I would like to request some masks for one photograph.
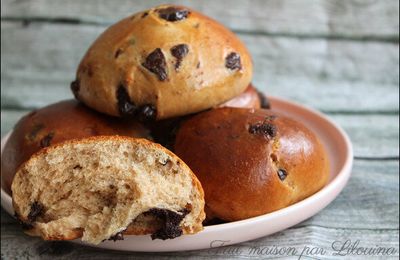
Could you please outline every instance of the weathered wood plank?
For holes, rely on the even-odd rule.
[[[318,259],[331,259],[336,258],[334,254],[346,240],[350,240],[354,243],[359,239],[359,247],[376,247],[395,248],[391,257],[398,258],[399,252],[399,177],[398,173],[399,161],[356,161],[354,166],[353,175],[345,189],[334,202],[314,217],[289,229],[270,236],[228,247],[224,250],[218,249],[172,253],[158,253],[154,254],[121,252],[102,250],[66,243],[58,243],[44,242],[37,238],[31,238],[23,234],[16,222],[1,209],[1,215],[2,219],[1,242],[2,257],[6,259],[17,257],[35,259],[50,259],[56,256],[60,259],[91,259],[95,257],[99,259],[121,259],[127,257],[138,259],[146,258],[155,259],[171,259],[175,258],[194,259],[210,257],[220,259],[249,258],[262,257],[266,259],[277,255],[268,255],[266,247],[295,247],[298,256],[306,245],[310,248],[318,247],[326,250],[326,255],[313,255]],[[352,258],[352,255],[347,255],[347,258]],[[359,259],[365,259],[364,255]],[[386,255],[383,259],[389,259]]]
[[[371,37],[397,39],[399,34],[399,4],[397,0],[368,1],[316,0],[270,0],[266,1],[260,0],[253,0],[244,2],[240,0],[230,0],[228,9],[225,1],[209,1],[179,0],[174,3],[190,6],[220,21],[235,30],[255,31],[273,34],[279,34],[299,36],[344,37],[356,38]],[[2,4],[2,17],[21,18],[21,19],[32,18],[68,19],[85,22],[108,24],[134,13],[165,2],[160,0],[138,1],[134,3],[128,0],[106,1],[108,0],[68,1],[39,0],[33,1],[22,0],[17,1],[5,0]]]
[[[399,229],[399,160],[387,161],[367,161],[355,160],[351,178],[348,184],[338,198],[319,214],[298,225],[301,226],[314,225],[347,229]]]
[[[399,75],[399,44],[370,42],[366,43],[337,40],[315,39],[295,39],[283,37],[272,37],[257,35],[239,34],[251,51],[255,66],[254,81],[259,88],[274,95],[290,98],[322,110],[339,111],[398,111]],[[74,78],[75,69],[91,42],[106,28],[97,26],[85,25],[80,26],[60,24],[34,23],[26,27],[16,22],[2,22],[1,34],[2,38],[1,44],[2,56],[1,62],[2,106],[37,107],[72,96],[69,90],[69,84]]]
[[[149,253],[114,251],[88,247],[66,242],[49,242],[43,241],[38,238],[30,238],[15,226],[11,226],[5,226],[2,230],[2,239],[1,250],[3,259],[55,259],[100,259],[204,259],[278,259],[297,259],[302,254],[302,259],[354,259],[355,255],[344,255],[338,256],[337,253],[346,254],[345,250],[339,251],[343,244],[347,241],[354,243],[358,240],[359,247],[366,247],[370,248],[385,247],[390,255],[377,254],[376,258],[369,256],[362,256],[355,259],[398,259],[398,245],[399,231],[395,229],[391,230],[354,230],[332,229],[313,226],[289,229],[270,236],[247,242],[222,248],[218,248],[193,251],[188,251],[168,253]],[[274,247],[278,249],[292,247],[294,254],[289,252],[280,256],[272,251]],[[313,247],[323,249],[325,253],[320,252],[319,254],[312,256],[311,251]],[[213,244],[222,243],[225,241],[217,241]],[[314,257],[310,258],[306,255]]]
[[[379,158],[386,157],[392,157],[399,156],[399,128],[398,115],[336,115],[327,115],[331,118],[345,129],[352,141],[355,155],[361,157],[375,157]],[[1,134],[2,136],[10,130],[23,115],[29,112],[29,110],[16,111],[14,110],[2,110],[1,113],[2,123]]]
[[[377,158],[399,156],[399,126],[398,115],[328,115],[328,116],[340,125],[348,134],[353,144],[354,152],[356,156],[363,157],[379,157]]]
[[[19,111],[13,110],[1,110],[1,137],[2,137],[11,130],[21,117],[29,112],[29,110],[17,110]]]

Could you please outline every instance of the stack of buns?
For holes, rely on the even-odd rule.
[[[79,238],[95,245],[106,239],[123,239],[123,235],[151,234],[153,239],[170,239],[185,234],[193,234],[203,230],[203,224],[219,221],[236,221],[268,213],[286,207],[315,193],[327,183],[329,163],[323,147],[317,136],[301,123],[275,112],[264,95],[251,85],[252,65],[250,54],[244,45],[233,33],[217,22],[187,7],[170,5],[161,5],[128,17],[111,26],[89,48],[78,67],[76,78],[70,85],[76,100],[63,101],[32,112],[19,121],[5,146],[2,157],[2,186],[12,194],[16,216],[27,233],[48,240],[66,240]]]

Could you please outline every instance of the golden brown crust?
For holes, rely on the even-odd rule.
[[[244,45],[233,33],[217,22],[189,8],[180,6],[162,5],[126,18],[108,28],[91,46],[82,60],[77,71],[77,81],[71,86],[78,99],[82,101],[89,106],[101,112],[116,116],[126,113],[133,114],[139,113],[146,105],[156,108],[156,119],[162,119],[189,114],[204,110],[222,103],[234,97],[245,90],[252,77],[252,64],[249,52]],[[176,21],[169,21],[160,17],[160,11],[170,8],[187,12],[187,17]],[[118,98],[122,104],[118,105]]]
[[[228,107],[247,108],[252,108],[257,109],[261,108],[261,103],[259,94],[255,87],[251,84],[249,84],[245,91],[241,93],[235,97],[222,104],[221,104],[217,107]]]
[[[22,118],[16,125],[10,137],[5,146],[2,157],[1,170],[1,176],[5,187],[9,192],[12,181],[17,169],[22,163],[26,161],[36,152],[46,146],[62,142],[66,140],[82,138],[99,135],[124,135],[134,137],[148,137],[148,132],[140,123],[131,120],[129,121],[120,120],[97,112],[90,109],[75,100],[69,100],[56,103],[30,113]]]
[[[207,219],[211,216],[228,221],[240,220],[278,210],[305,198],[311,195],[323,187],[328,180],[329,168],[327,155],[316,135],[300,123],[286,117],[267,110],[262,110],[231,108],[220,108],[199,114],[183,123],[177,134],[175,146],[175,153],[186,162],[197,176],[202,184],[205,194]]]

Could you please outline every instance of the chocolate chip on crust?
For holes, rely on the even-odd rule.
[[[118,58],[121,53],[122,55],[123,51],[120,47],[119,50],[118,48],[114,55],[115,58]]]
[[[183,58],[188,54],[189,50],[188,45],[186,44],[179,44],[175,46],[170,49],[172,56],[174,56],[177,60],[175,65],[175,69],[178,70],[181,64]]]
[[[163,227],[151,235],[151,239],[163,239],[161,240],[172,239],[181,236],[183,232],[180,226],[180,223],[183,219],[191,210],[185,209],[180,211],[181,214],[167,209],[153,208],[143,214],[147,215],[150,214],[158,218],[164,222]]]
[[[238,69],[239,71],[242,67],[241,64],[240,55],[234,52],[231,52],[225,59],[225,65],[228,69],[233,70]]]
[[[120,85],[117,90],[116,97],[117,95],[117,103],[119,112],[121,116],[130,116],[135,114],[137,108],[135,104],[131,101],[126,89],[123,85]]]
[[[80,88],[80,84],[79,80],[74,80],[76,81],[71,82],[70,86],[71,90],[72,91],[75,98],[78,99],[79,99],[78,96]]]
[[[29,222],[29,223],[33,223],[37,218],[38,216],[42,215],[44,208],[44,206],[38,202],[36,201],[31,204],[31,206],[30,211],[27,217]]]
[[[43,137],[40,141],[40,147],[44,148],[50,146],[52,140],[54,136],[54,133],[52,132]]]
[[[279,178],[280,178],[281,182],[282,181],[286,178],[288,174],[287,173],[284,169],[278,169],[277,173]]]
[[[34,124],[30,132],[26,136],[27,139],[32,142],[35,140],[39,132],[45,127],[44,124],[38,123],[36,124]]]
[[[183,8],[171,6],[171,7],[164,8],[162,9],[158,9],[157,12],[159,13],[159,17],[165,20],[172,22],[179,21],[187,18],[190,13],[188,10]]]
[[[166,69],[166,61],[164,56],[160,48],[157,48],[147,56],[145,62],[141,65],[157,76],[160,81],[165,81],[168,77]]]
[[[14,216],[17,220],[19,224],[21,224],[23,230],[29,230],[33,229],[34,226],[30,223],[25,222],[21,220],[19,215],[16,213],[14,213]]]
[[[157,115],[157,110],[153,105],[149,104],[148,105],[144,105],[140,107],[139,106],[138,112],[139,120],[142,122],[148,122],[153,121],[156,119]]]
[[[252,134],[261,134],[269,138],[271,138],[275,137],[277,133],[277,129],[276,126],[268,122],[261,122],[263,123],[258,123],[250,125],[248,131]]]

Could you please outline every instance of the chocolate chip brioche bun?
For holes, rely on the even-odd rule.
[[[153,239],[171,239],[184,234],[191,234],[201,231],[204,218],[204,193],[198,180],[186,164],[171,152],[159,145],[147,140],[122,136],[97,136],[89,138],[70,140],[45,148],[36,153],[18,169],[12,184],[12,193],[13,205],[17,216],[28,234],[41,237],[46,240],[69,240],[79,238],[89,243],[98,244],[106,239],[118,240],[123,238],[123,234],[151,234]]]
[[[287,117],[269,110],[232,108],[220,108],[198,114],[183,123],[176,134],[175,152],[181,159],[185,161],[197,176],[202,184],[205,194],[207,219],[217,218],[227,221],[235,221],[265,214],[286,207],[307,197],[321,189],[327,182],[329,174],[329,164],[327,154],[317,136],[303,124]]]
[[[185,115],[201,111],[218,105],[236,96],[245,90],[250,82],[252,75],[252,64],[250,54],[242,42],[229,30],[214,20],[186,7],[170,5],[161,5],[128,17],[113,25],[100,35],[87,52],[80,63],[75,81],[71,83],[71,88],[76,97],[90,107],[100,112],[115,116],[136,116],[144,120],[163,119]]]
[[[35,153],[45,147],[68,140],[77,139],[100,135],[118,135],[147,138],[149,134],[147,129],[139,123],[131,120],[127,122],[123,120],[102,114],[92,110],[75,100],[66,100],[37,110],[30,113],[19,120],[5,146],[2,154],[1,171],[2,185],[8,191],[10,191],[11,184],[18,167]]]

